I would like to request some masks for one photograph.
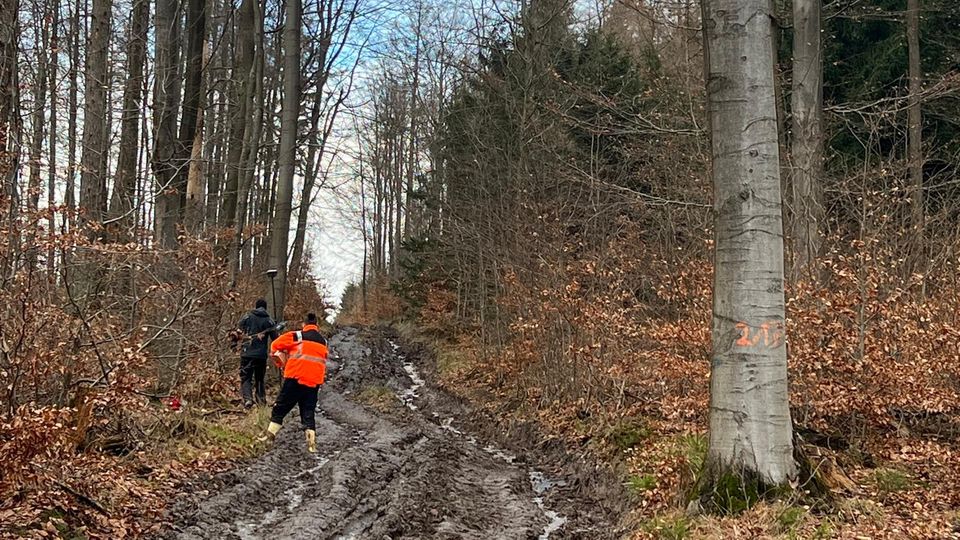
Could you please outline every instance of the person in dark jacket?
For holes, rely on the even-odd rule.
[[[243,339],[240,352],[241,360],[240,364],[241,392],[245,407],[249,408],[253,406],[255,399],[258,404],[266,404],[265,387],[264,381],[269,348],[269,340],[277,339],[276,324],[271,318],[267,311],[267,302],[263,299],[258,299],[255,304],[255,309],[248,313],[239,321],[238,326],[243,335]],[[255,386],[255,398],[254,393],[252,386]]]

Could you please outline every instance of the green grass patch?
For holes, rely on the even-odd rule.
[[[241,417],[231,416],[209,417],[188,417],[184,419],[185,427],[183,437],[175,442],[176,452],[186,459],[199,456],[206,450],[215,449],[221,451],[227,458],[246,457],[255,454],[258,449],[257,437],[264,431],[269,420],[270,409],[266,407],[254,407]]]
[[[455,376],[469,368],[471,360],[469,354],[460,349],[447,346],[441,346],[437,345],[434,349],[436,356],[438,374],[441,378]]]
[[[666,540],[683,540],[689,537],[692,528],[690,520],[685,516],[680,513],[675,515],[659,516],[645,523],[642,528],[646,532],[655,536],[656,538]]]
[[[833,538],[834,532],[832,523],[828,520],[822,520],[815,530],[813,538],[815,540],[827,540]]]
[[[630,475],[627,480],[626,485],[629,490],[635,494],[639,494],[654,489],[657,483],[657,477],[652,474],[643,474],[641,475]]]
[[[385,411],[393,407],[397,404],[397,399],[395,395],[389,388],[379,385],[367,386],[361,389],[356,398],[358,402],[380,411]]]
[[[720,476],[713,487],[714,491],[711,495],[710,500],[721,513],[733,515],[741,513],[756,504],[761,498],[756,482],[744,480],[733,474],[726,473]]]
[[[913,479],[907,474],[894,468],[881,468],[874,471],[872,479],[879,492],[887,494],[908,490],[915,485]]]
[[[441,337],[425,332],[414,323],[405,320],[394,323],[393,326],[401,337],[407,342],[420,344],[433,353],[436,363],[437,373],[442,380],[453,378],[470,369],[473,358],[469,350],[464,348],[458,343],[454,343]]]
[[[204,434],[208,440],[218,446],[243,447],[251,445],[255,442],[255,435],[228,426],[215,424],[206,424]]]
[[[638,420],[634,420],[624,419],[607,429],[604,435],[604,440],[619,450],[624,451],[634,447],[650,436],[650,431]]]
[[[704,436],[694,433],[687,433],[674,438],[670,452],[674,455],[682,457],[686,466],[681,470],[681,483],[680,490],[685,493],[691,492],[697,484],[702,474],[707,453],[707,441]]]
[[[756,474],[746,470],[741,474],[737,474],[728,470],[705,470],[698,482],[695,491],[695,495],[705,511],[725,515],[738,515],[751,508],[762,500],[772,501],[785,499],[793,493],[792,489],[787,485],[769,485]]]
[[[797,528],[803,521],[807,514],[807,510],[801,507],[793,506],[786,506],[776,515],[777,526],[779,534],[787,534],[794,536]]]
[[[685,434],[679,438],[680,450],[694,476],[697,476],[703,468],[707,453],[707,440],[704,436],[697,434]]]

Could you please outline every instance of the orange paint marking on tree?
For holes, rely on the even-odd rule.
[[[750,348],[759,346],[761,345],[766,348],[775,348],[783,344],[784,340],[783,324],[778,321],[769,321],[761,323],[758,327],[752,327],[743,321],[736,323],[735,327],[741,332],[734,344],[738,347]],[[751,338],[751,329],[756,330]]]

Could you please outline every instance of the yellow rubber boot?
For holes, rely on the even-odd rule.
[[[307,446],[308,452],[313,453],[317,453],[316,438],[316,434],[315,430],[311,430],[307,429],[309,430],[305,430],[305,435]]]
[[[271,441],[275,439],[277,434],[280,430],[282,425],[274,422],[270,422],[266,432],[257,439],[261,442]]]

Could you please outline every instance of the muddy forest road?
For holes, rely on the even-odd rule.
[[[347,328],[332,337],[330,347],[340,364],[321,390],[317,414],[318,454],[307,454],[296,410],[288,416],[276,441],[266,453],[214,478],[198,481],[170,512],[170,527],[162,536],[184,540],[209,539],[510,539],[615,538],[609,512],[600,511],[598,503],[582,493],[582,480],[559,470],[542,472],[533,453],[518,457],[471,435],[459,422],[470,414],[463,404],[424,381],[422,363],[385,330],[361,330]],[[380,396],[381,406],[364,405],[372,396]]]

